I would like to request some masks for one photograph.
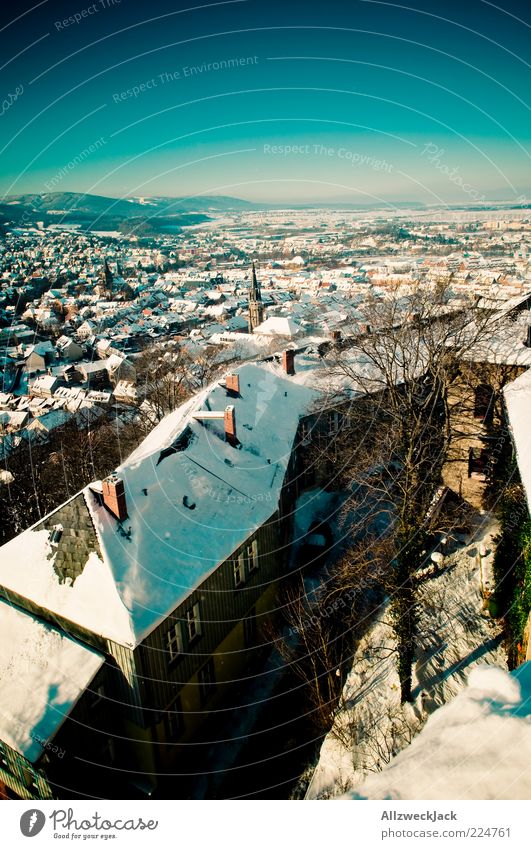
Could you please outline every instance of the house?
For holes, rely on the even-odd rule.
[[[57,351],[61,360],[68,362],[74,362],[83,358],[83,349],[69,337],[65,336],[61,336],[57,341],[56,346]]]
[[[49,374],[42,374],[37,377],[32,384],[30,390],[32,395],[42,397],[51,397],[59,386],[59,381],[56,376]]]
[[[28,346],[24,349],[23,354],[25,365],[25,369],[28,375],[37,374],[44,372],[49,364],[55,359],[55,349],[51,342],[45,341]]]
[[[11,433],[21,430],[27,423],[29,415],[26,411],[0,411],[0,432]]]
[[[489,471],[493,469],[495,442],[492,437],[493,424],[503,425],[504,415],[502,400],[505,386],[531,367],[531,350],[529,335],[528,313],[500,311],[492,315],[490,333],[480,333],[480,337],[464,352],[458,374],[449,389],[448,398],[452,432],[457,436],[450,445],[446,462],[443,468],[443,482],[477,508],[482,508],[485,488]]]
[[[80,340],[86,340],[93,336],[97,329],[95,323],[87,319],[77,328],[77,335]]]
[[[113,390],[113,395],[116,400],[122,402],[136,404],[138,400],[138,391],[134,383],[124,380],[119,380]]]
[[[101,389],[107,387],[109,382],[108,367],[108,360],[99,360],[91,362],[84,362],[80,363],[75,367],[81,382],[92,389]]]
[[[118,383],[120,381],[125,380],[133,383],[136,379],[136,371],[131,361],[122,355],[117,355],[113,353],[108,358],[106,361],[109,379],[112,384]]]
[[[35,438],[38,441],[46,441],[49,435],[52,431],[64,426],[70,419],[71,415],[68,411],[62,410],[53,410],[34,419],[25,429],[26,438],[30,441]]]
[[[293,369],[271,363],[246,365],[212,385],[163,420],[128,459],[110,477],[90,485],[44,519],[0,548],[0,597],[37,616],[106,658],[105,668],[116,672],[103,681],[107,698],[120,706],[120,724],[109,744],[117,771],[113,775],[117,797],[127,792],[121,779],[134,774],[146,783],[156,784],[156,776],[180,766],[204,725],[225,702],[231,683],[245,674],[265,620],[274,606],[277,583],[287,570],[287,544],[291,537],[297,438],[300,420],[317,398],[317,391],[293,380]],[[87,776],[79,769],[68,775],[68,786],[95,793],[95,786],[87,787]]]

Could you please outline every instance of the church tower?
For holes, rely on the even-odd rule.
[[[260,287],[257,280],[255,266],[253,261],[252,270],[252,279],[249,291],[249,295],[248,299],[249,303],[249,332],[252,332],[258,325],[262,323],[264,316],[264,309],[262,301]]]
[[[107,259],[105,258],[104,267],[100,270],[98,283],[95,288],[95,291],[98,297],[103,298],[108,298],[112,296],[113,284],[114,278]]]

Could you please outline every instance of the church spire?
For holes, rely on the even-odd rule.
[[[257,280],[256,273],[255,264],[253,261],[252,268],[252,279],[249,296],[249,300],[252,301],[261,302],[261,293],[259,284]]]
[[[110,291],[112,288],[114,278],[107,259],[105,257],[104,270],[104,274],[105,284]]]
[[[263,321],[264,311],[261,294],[260,286],[257,279],[255,265],[253,261],[252,268],[252,277],[250,286],[248,299],[249,305],[249,331],[252,332]]]

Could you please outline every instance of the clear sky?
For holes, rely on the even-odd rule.
[[[515,0],[405,1],[350,0],[321,2],[240,0],[203,4],[198,0],[93,0],[19,0],[0,11],[1,65],[0,111],[1,193],[84,191],[111,196],[217,194],[279,202],[342,200],[355,203],[407,201],[469,203],[486,199],[528,200],[531,195],[531,7]]]

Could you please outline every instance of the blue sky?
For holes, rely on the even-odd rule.
[[[114,0],[29,1],[1,11],[2,71],[0,134],[2,194],[55,190],[84,191],[115,196],[221,194],[274,202],[342,200],[363,203],[417,200],[429,203],[469,203],[484,199],[516,200],[531,195],[531,115],[528,99],[531,79],[530,16],[525,4],[511,0],[454,2],[335,2],[234,2],[220,3]]]

